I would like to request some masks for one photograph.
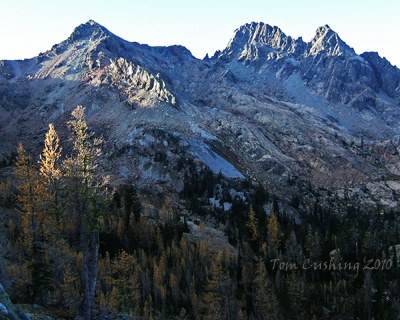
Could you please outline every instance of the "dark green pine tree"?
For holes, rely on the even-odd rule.
[[[141,205],[139,197],[136,188],[132,185],[125,185],[121,187],[117,200],[118,206],[122,208],[123,217],[125,226],[125,228],[129,228],[130,220],[133,216],[137,222],[140,216],[141,209]]]
[[[30,266],[32,281],[34,301],[36,301],[43,305],[46,304],[49,293],[54,290],[52,283],[53,278],[50,265],[47,260],[45,252],[45,245],[43,239],[35,239],[32,246],[32,254],[33,258]]]

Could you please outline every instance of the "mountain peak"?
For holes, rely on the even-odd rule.
[[[319,32],[321,33],[326,32],[330,30],[333,31],[328,24],[325,24],[325,25],[318,28],[316,32],[318,33]]]
[[[263,56],[264,58],[271,53],[276,55],[295,54],[300,50],[297,49],[303,45],[302,40],[295,40],[291,37],[286,35],[279,27],[270,25],[262,22],[252,22],[246,24],[235,30],[235,32],[223,54],[233,55],[240,60],[256,60]]]
[[[91,26],[95,25],[99,25],[100,27],[100,24],[99,24],[95,21],[91,19],[85,24],[93,25]]]
[[[316,33],[310,44],[309,55],[314,56],[322,52],[323,52],[328,56],[354,55],[355,55],[354,50],[345,43],[334,30],[332,30],[327,24],[316,29]]]
[[[252,22],[246,24],[235,30],[235,34],[231,40],[231,43],[237,41],[242,42],[244,41],[248,43],[254,42],[263,43],[270,43],[272,38],[282,38],[286,36],[278,26],[272,26],[262,22]]]
[[[105,35],[109,35],[111,34],[105,27],[93,20],[89,20],[89,21],[76,27],[70,37],[70,40],[77,40],[82,39],[96,35],[100,34]]]

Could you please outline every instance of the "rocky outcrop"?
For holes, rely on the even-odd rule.
[[[229,61],[236,60],[245,64],[249,64],[258,70],[275,75],[280,80],[299,75],[308,88],[318,95],[325,97],[330,102],[343,104],[359,108],[361,104],[367,108],[377,108],[375,99],[381,90],[391,97],[399,97],[399,70],[376,54],[366,53],[360,56],[340,38],[338,34],[327,25],[318,28],[314,37],[309,43],[305,43],[301,38],[295,40],[277,27],[273,27],[266,24],[253,22],[245,25],[236,30],[226,49],[217,56],[220,61]]]
[[[366,52],[360,55],[365,59],[373,69],[376,78],[380,89],[392,97],[400,97],[400,70],[394,66],[390,64],[390,62],[384,58],[381,58],[377,52]]]
[[[355,54],[354,50],[347,45],[339,36],[336,32],[335,32],[327,25],[321,27],[316,30],[316,34],[312,40],[308,45],[307,51],[305,53],[306,56],[315,56],[319,54],[323,54],[328,57],[334,57],[347,55],[348,56],[354,56]]]
[[[15,76],[11,69],[9,65],[10,63],[6,61],[0,61],[0,78],[2,78],[6,80],[12,79]]]
[[[302,53],[306,45],[300,38],[296,40],[289,36],[287,36],[282,32],[280,28],[263,23],[256,23],[244,24],[243,26],[236,30],[226,49],[218,56],[221,58],[230,57],[243,61],[271,60],[281,58],[284,56],[297,56]]]
[[[161,79],[159,74],[153,75],[140,66],[130,62],[121,57],[115,60],[111,60],[104,63],[101,62],[101,54],[97,66],[87,73],[87,79],[88,83],[94,86],[109,85],[117,89],[121,94],[122,100],[125,104],[132,105],[151,106],[158,102],[165,102],[174,105],[176,104],[176,98],[166,87],[165,82]]]
[[[0,283],[0,319],[5,320],[20,320],[20,319],[14,306],[11,302],[9,298],[2,285]]]

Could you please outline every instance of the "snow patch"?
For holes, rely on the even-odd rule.
[[[213,197],[214,198],[209,198],[209,201],[210,205],[216,208],[219,208],[220,206],[220,200],[216,199]]]
[[[213,135],[205,130],[201,128],[196,124],[195,124],[192,122],[190,122],[190,125],[192,132],[199,135],[203,138],[209,140],[217,140],[217,138]]]
[[[203,142],[195,139],[190,139],[189,143],[189,147],[190,153],[209,167],[213,172],[217,174],[220,172],[227,178],[238,178],[243,179],[244,177],[232,164],[211,150],[209,146]]]
[[[223,205],[224,212],[225,212],[229,211],[232,207],[232,203],[228,202],[224,202]]]
[[[244,193],[242,192],[238,192],[238,191],[234,189],[230,189],[229,191],[229,195],[230,194],[232,198],[237,198],[241,200],[242,202],[246,202],[246,198]]]

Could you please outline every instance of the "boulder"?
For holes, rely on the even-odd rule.
[[[20,320],[16,312],[16,310],[14,306],[11,302],[8,295],[5,291],[2,285],[0,283],[0,319],[3,320]]]

